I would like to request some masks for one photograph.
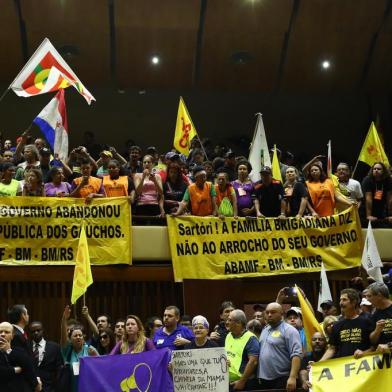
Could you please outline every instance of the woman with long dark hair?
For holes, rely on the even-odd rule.
[[[184,181],[181,168],[179,164],[175,162],[169,162],[167,166],[167,171],[166,180],[163,185],[164,205],[166,213],[172,213],[177,210],[187,188],[188,184]]]

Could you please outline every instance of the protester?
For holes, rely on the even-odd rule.
[[[39,159],[40,163],[39,167],[42,173],[43,183],[46,183],[48,180],[48,174],[51,168],[52,167],[50,163],[51,159],[51,150],[45,147],[42,147],[39,151]]]
[[[378,162],[373,164],[369,172],[368,176],[363,179],[362,183],[362,187],[365,198],[366,219],[376,225],[383,223],[388,226],[392,221],[392,181],[389,169],[381,162]]]
[[[120,340],[121,341],[125,331],[125,320],[123,319],[118,319],[115,323],[114,329],[115,341],[117,344]],[[148,335],[147,337],[149,337]]]
[[[218,168],[215,172],[223,172],[227,173],[230,182],[234,181],[236,179],[237,175],[236,171],[235,170],[236,164],[235,153],[229,149],[224,156],[224,165]]]
[[[85,341],[83,327],[79,325],[74,326],[67,335],[67,320],[70,318],[71,310],[70,306],[66,306],[61,321],[61,346],[64,362],[69,365],[69,370],[71,373],[71,384],[70,392],[78,392],[79,363],[79,358],[87,356],[95,356],[99,355],[96,349],[92,346],[87,345]]]
[[[104,176],[109,174],[108,167],[109,162],[113,159],[113,155],[110,151],[106,150],[104,150],[100,152],[100,158],[97,162],[98,168],[96,175],[97,177],[101,178]]]
[[[282,185],[279,181],[272,178],[272,172],[270,167],[266,166],[262,167],[260,172],[261,176],[261,180],[255,183],[254,187],[255,191],[254,204],[257,217],[279,217],[284,218],[286,215],[286,203],[284,199],[284,190]]]
[[[306,338],[305,331],[303,326],[302,313],[300,308],[296,307],[291,307],[286,313],[286,317],[285,321],[292,326],[297,329],[300,335],[301,342],[304,354],[306,351],[307,353]]]
[[[373,330],[373,322],[368,318],[359,316],[359,309],[360,297],[356,290],[349,288],[341,291],[340,298],[340,306],[342,311],[343,317],[332,326],[332,333],[329,342],[329,346],[326,351],[321,360],[326,360],[328,359],[354,355],[355,358],[359,358],[372,350],[370,339],[370,335]]]
[[[229,217],[238,217],[237,202],[236,194],[232,185],[228,180],[228,174],[222,171],[217,173],[217,184],[215,185],[216,201],[217,206],[218,210],[218,214],[220,218]]]
[[[135,198],[135,190],[134,185],[132,179],[128,176],[121,174],[122,168],[120,164],[117,160],[109,160],[107,164],[107,168],[108,174],[103,176],[103,186],[106,197],[129,197],[130,203],[133,203]]]
[[[338,180],[338,188],[341,194],[350,200],[350,201],[358,203],[358,207],[360,207],[361,202],[363,198],[363,192],[362,194],[361,184],[357,180],[350,178],[351,174],[350,168],[348,164],[342,162],[337,165],[336,173]]]
[[[25,180],[23,185],[22,196],[30,196],[44,197],[45,193],[44,186],[42,178],[42,173],[40,169],[30,168],[25,170],[24,174],[25,176]]]
[[[165,217],[163,195],[163,191],[161,177],[153,172],[153,158],[150,154],[143,157],[143,173],[136,173],[134,176],[135,190],[136,194],[135,215],[154,216],[158,216]]]
[[[210,338],[216,341],[221,348],[225,345],[225,340],[228,333],[229,332],[226,325],[227,320],[231,312],[235,309],[235,305],[230,301],[225,301],[221,304],[220,313],[220,319],[219,324],[216,325],[213,332],[210,334]]]
[[[189,206],[192,215],[201,216],[217,216],[216,196],[215,187],[210,182],[206,182],[206,172],[202,166],[196,166],[193,170],[193,175],[196,183],[189,185],[185,193],[182,201],[177,211],[171,215],[178,216],[184,213],[185,209]]]
[[[245,390],[252,390],[257,388],[258,384],[255,372],[257,366],[259,350],[260,346],[254,334],[246,330],[247,319],[244,312],[239,309],[234,309],[229,315],[227,322],[229,332],[226,337],[225,346],[229,367],[229,373],[230,391]]]
[[[100,352],[102,347],[101,346],[101,340],[99,339],[99,335],[104,329],[111,328],[111,322],[110,317],[106,314],[102,314],[98,316],[95,323],[90,314],[87,306],[82,306],[82,317],[86,320],[89,327],[92,332],[92,336],[89,342],[95,348]]]
[[[238,215],[242,217],[253,216],[255,215],[255,209],[252,196],[254,192],[254,186],[252,182],[249,177],[249,174],[252,170],[250,163],[246,161],[240,161],[237,165],[237,171],[238,179],[232,182],[233,188],[234,188],[237,202]]]
[[[250,319],[252,320],[249,320],[246,326],[246,329],[251,332],[255,335],[257,339],[259,339],[263,328],[263,326],[259,320],[255,319]]]
[[[156,316],[151,316],[147,321],[145,325],[146,336],[151,339],[153,339],[154,336],[156,331],[161,328],[162,328],[163,324],[161,319],[160,318]]]
[[[112,355],[119,354],[130,354],[153,350],[155,349],[153,342],[148,338],[146,338],[144,328],[142,323],[138,316],[133,315],[129,315],[126,317],[125,330],[122,341],[118,342],[113,349],[110,354]]]
[[[263,330],[260,337],[260,347],[258,371],[258,376],[260,380],[260,389],[285,389],[290,392],[295,390],[302,357],[302,347],[299,332],[292,326],[283,321],[283,310],[281,305],[277,303],[269,303],[265,311],[266,320],[268,324]]]
[[[153,338],[153,342],[157,349],[168,348],[172,350],[180,349],[187,344],[191,343],[194,339],[193,333],[190,329],[179,324],[180,316],[180,310],[175,306],[167,306],[164,312],[163,321],[164,326],[156,331]]]
[[[206,180],[213,183],[215,181],[215,177],[214,170],[212,162],[208,161],[204,161],[202,165],[204,169],[206,172]]]
[[[68,197],[71,192],[71,185],[67,182],[64,181],[64,175],[63,168],[59,167],[52,167],[48,174],[48,182],[44,184],[45,195],[48,197]]]
[[[326,175],[323,170],[322,167],[317,164],[312,164],[310,167],[306,183],[310,199],[310,203],[308,203],[308,207],[312,213],[312,215],[320,217],[333,215],[336,202],[337,200],[343,205],[348,207],[357,203],[345,198],[335,190],[333,183]]]
[[[0,196],[20,196],[22,193],[22,188],[20,182],[14,179],[13,178],[15,174],[15,167],[13,163],[7,162],[2,164],[2,175],[0,185]]]
[[[307,206],[308,194],[306,188],[304,184],[298,181],[299,174],[297,169],[293,166],[289,166],[286,170],[286,181],[283,186],[285,195],[284,197],[286,202],[286,215],[289,216],[300,218],[304,215]]]
[[[302,387],[307,392],[311,386],[309,379],[309,372],[308,367],[310,362],[318,362],[324,354],[326,350],[327,344],[326,338],[321,333],[317,332],[313,334],[311,342],[312,346],[312,351],[306,354],[302,361],[301,365],[301,369],[299,374],[300,376],[300,380]]]
[[[163,184],[164,204],[165,209],[166,213],[173,213],[177,211],[189,184],[184,180],[183,175],[181,168],[179,164],[175,162],[170,161],[167,165],[166,172],[166,179]]]
[[[204,316],[199,315],[192,318],[192,330],[195,337],[194,341],[184,346],[184,349],[198,349],[218,347],[218,345],[215,341],[208,338],[209,324],[207,320]]]
[[[331,315],[325,317],[322,323],[322,327],[326,337],[328,344],[330,340],[330,339],[332,335],[332,330],[333,326],[338,320],[339,319],[335,316]]]
[[[110,354],[114,347],[116,343],[116,339],[113,330],[110,328],[104,328],[99,332],[99,336],[98,336],[100,343],[98,351],[100,355],[105,355]]]
[[[320,304],[320,308],[322,309],[322,313],[323,317],[330,316],[337,316],[338,314],[337,308],[336,307],[333,301],[329,300],[326,301]]]
[[[136,173],[142,173],[143,171],[143,166],[141,162],[140,162],[142,150],[139,146],[134,145],[129,148],[129,160],[127,164],[125,165],[125,169],[129,176],[134,177],[132,176]]]
[[[19,164],[18,164],[15,176],[15,179],[19,181],[24,179],[24,173],[26,169],[35,168],[39,168],[40,163],[39,160],[39,154],[38,150],[35,145],[26,145],[24,148],[23,152],[23,156],[25,160],[25,161]]]

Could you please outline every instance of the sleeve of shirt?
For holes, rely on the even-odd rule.
[[[183,201],[188,203],[190,200],[189,188],[188,187],[184,194]]]
[[[355,183],[355,191],[356,197],[357,199],[361,199],[363,198],[363,194],[360,183],[357,180]]]
[[[254,336],[252,336],[248,341],[245,346],[245,351],[247,352],[248,356],[257,356],[258,358],[260,351],[260,345],[256,337]]]
[[[368,176],[364,178],[362,182],[362,188],[364,193],[368,192],[372,192],[373,190],[373,185],[371,180]]]
[[[337,347],[339,345],[338,336],[339,332],[336,327],[336,323],[335,323],[332,328],[332,332],[330,337],[329,344],[335,347]]]
[[[188,340],[193,341],[194,341],[195,336],[194,338],[194,336],[193,331],[188,328],[183,328],[183,331],[180,332],[183,333],[184,336],[183,337]]]
[[[76,183],[73,181],[72,180],[71,187],[71,192],[75,190],[77,187]]]
[[[295,185],[300,197],[306,197],[308,196],[307,189],[303,183],[299,182],[298,181]]]
[[[128,194],[129,194],[134,190],[135,190],[134,184],[131,178],[128,177]]]
[[[300,335],[298,331],[293,327],[294,328],[288,328],[286,332],[288,348],[288,350],[290,354],[290,359],[294,357],[295,356],[302,358],[303,354],[302,345]]]
[[[216,197],[216,192],[215,187],[212,183],[210,193],[211,197]]]

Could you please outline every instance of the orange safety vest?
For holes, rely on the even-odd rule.
[[[318,213],[319,216],[329,216],[334,214],[335,201],[334,190],[334,185],[330,179],[327,179],[323,182],[312,182],[306,181],[307,188],[313,205],[314,210]]]
[[[192,214],[198,216],[205,216],[212,215],[213,211],[212,202],[211,192],[211,188],[212,184],[210,182],[206,182],[201,190],[195,183],[191,184],[188,188],[190,197],[191,207]]]
[[[79,189],[79,197],[82,198],[86,198],[89,194],[94,193],[98,193],[100,189],[102,182],[103,181],[99,178],[94,177],[90,176],[88,182],[88,184]],[[83,177],[79,177],[73,180],[77,187],[81,182],[83,179]]]
[[[109,175],[105,175],[103,178],[103,186],[107,197],[111,197],[128,196],[128,176],[120,176],[119,178],[112,180]]]

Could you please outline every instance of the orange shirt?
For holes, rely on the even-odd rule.
[[[192,214],[198,216],[205,216],[212,215],[213,211],[212,203],[211,188],[212,184],[209,182],[205,182],[202,190],[194,183],[189,186],[188,190],[190,198],[191,208]]]
[[[100,191],[102,183],[102,179],[90,176],[88,182],[89,183],[81,188],[80,188],[78,197],[82,198],[86,198],[89,194],[94,193],[98,194]],[[76,186],[76,187],[80,184],[83,179],[83,177],[79,177],[73,180],[73,181]]]
[[[230,201],[232,205],[234,204],[233,201],[233,197],[234,189],[232,185],[231,184],[227,184],[224,192],[221,192],[218,184],[215,185],[216,199],[216,203],[218,207],[219,207],[223,199],[223,198],[227,197]]]
[[[107,197],[111,197],[128,196],[128,176],[120,176],[119,178],[112,180],[109,175],[105,175],[103,178],[103,186]]]
[[[312,182],[306,181],[306,183],[312,203],[314,209],[319,216],[329,216],[334,214],[335,200],[334,191],[334,187],[333,182],[329,179],[327,179],[323,182]]]

